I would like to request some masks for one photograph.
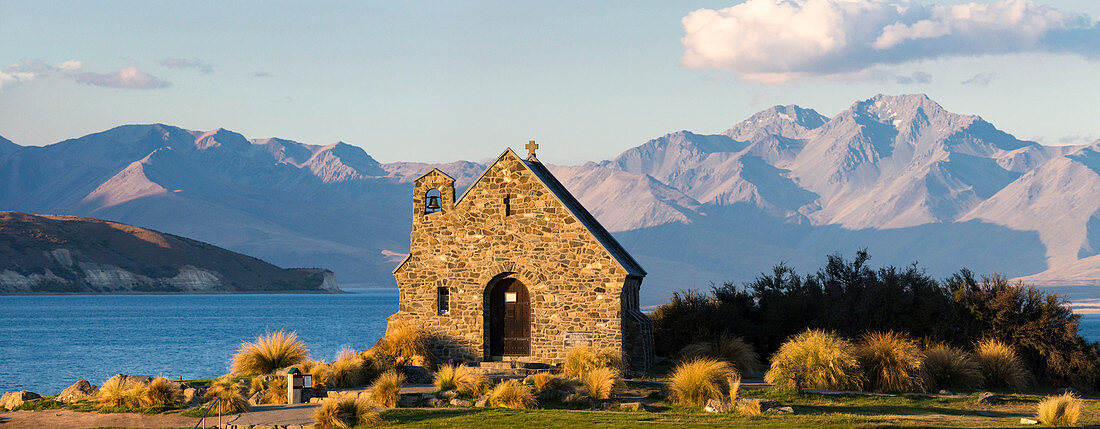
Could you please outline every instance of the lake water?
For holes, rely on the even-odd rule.
[[[370,347],[385,331],[385,318],[397,311],[397,289],[360,289],[348,294],[225,294],[203,295],[84,295],[0,296],[0,392],[24,389],[45,395],[58,393],[81,378],[97,385],[116,373],[163,376],[173,379],[210,378],[227,373],[230,358],[244,340],[251,341],[267,331],[279,330],[296,331],[315,359],[333,360],[342,347],[351,347],[360,350]]]
[[[173,378],[211,378],[227,373],[229,359],[243,340],[252,340],[266,332],[280,329],[296,331],[316,359],[332,360],[343,347],[351,347],[360,350],[370,347],[385,331],[385,318],[397,310],[397,289],[360,289],[348,294],[324,295],[293,294],[145,295],[90,295],[0,296],[0,388],[0,392],[24,389],[43,394],[55,394],[79,379],[87,379],[97,385],[116,373],[162,376]],[[1082,317],[1081,333],[1092,341],[1100,341],[1100,313]]]

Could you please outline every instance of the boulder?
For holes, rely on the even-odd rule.
[[[421,398],[421,395],[408,394],[400,395],[398,402],[398,407],[403,408],[411,408],[416,407]]]
[[[560,401],[564,398],[570,394],[562,390],[556,389],[546,389],[537,395],[539,402],[545,402]]]
[[[474,404],[471,402],[472,401],[455,398],[450,400],[450,405],[458,407],[470,407]]]
[[[23,390],[21,391],[16,391],[4,393],[0,399],[0,406],[9,410],[11,410],[29,401],[33,401],[42,397],[34,392]]]
[[[434,380],[431,372],[425,368],[420,366],[410,366],[401,367],[405,376],[407,384],[431,384]]]
[[[704,407],[704,411],[708,413],[726,413],[730,411],[730,406],[728,402],[722,400],[716,399],[709,399],[706,403]]]
[[[459,394],[454,390],[448,390],[440,393],[439,394],[440,397],[448,400],[456,398]]]
[[[774,400],[766,399],[744,398],[737,398],[737,406],[740,407],[745,406],[752,402],[759,402],[761,412],[766,412],[772,409],[784,407],[784,405]]]
[[[980,392],[976,400],[976,403],[981,404],[995,404],[1001,402],[999,397],[995,394],[990,392]]]
[[[442,407],[446,405],[448,403],[444,400],[439,398],[431,398],[428,402],[428,406],[434,408]]]
[[[1020,424],[1027,425],[1035,425],[1039,423],[1037,420],[1028,418],[1021,418],[1020,420]]]
[[[766,411],[770,413],[789,414],[793,414],[794,412],[793,408],[789,406],[781,406],[779,407],[770,408]]]
[[[86,380],[80,380],[62,391],[58,396],[59,401],[67,403],[72,403],[93,398],[98,394],[99,390],[97,386],[90,384],[90,382]]]
[[[254,406],[258,405],[262,405],[263,400],[263,396],[266,394],[266,390],[262,390],[255,393],[250,397],[248,399],[248,403]]]
[[[205,393],[205,389],[190,387],[192,388],[186,388],[182,390],[183,398],[183,403],[189,406],[198,406],[204,402],[203,394]]]
[[[489,399],[490,399],[489,395],[484,395],[475,402],[475,406],[478,407],[487,407],[489,403]]]
[[[642,412],[647,411],[643,404],[639,402],[628,402],[620,404],[619,408],[624,411],[635,412]]]
[[[118,379],[118,382],[124,385],[148,385],[152,381],[152,377],[146,376],[130,376],[123,374],[119,373],[105,381],[103,385],[106,385],[114,380]]]

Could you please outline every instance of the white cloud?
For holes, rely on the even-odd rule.
[[[212,66],[199,59],[173,58],[165,58],[156,62],[160,65],[166,67],[180,69],[193,68],[197,69],[203,73],[208,74],[213,72]]]
[[[90,85],[113,88],[132,89],[153,89],[169,87],[171,83],[142,71],[133,66],[129,66],[110,73],[95,73],[89,72],[73,74],[76,82]]]
[[[60,74],[63,75],[68,72],[76,70],[82,67],[82,62],[75,60],[71,60],[65,61],[56,65],[52,65],[42,60],[24,60],[19,62],[10,64],[0,70],[0,91],[7,87],[20,83],[29,81],[39,77],[56,75]]]
[[[984,72],[976,74],[972,77],[961,82],[964,85],[968,85],[987,86],[993,81],[996,76],[994,72]]]
[[[1100,26],[1085,14],[1062,11],[1027,0],[1003,0],[993,3],[974,3],[955,5],[924,5],[908,0],[750,0],[721,10],[699,9],[683,18],[685,52],[681,62],[689,68],[717,68],[735,72],[741,79],[769,83],[789,81],[805,77],[832,77],[859,74],[873,67],[942,57],[992,55],[1025,52],[1054,52],[1078,54],[1090,58],[1100,58]]]

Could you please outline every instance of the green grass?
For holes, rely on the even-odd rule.
[[[486,428],[538,427],[647,428],[659,427],[663,424],[673,424],[677,427],[711,427],[722,426],[745,427],[992,427],[1017,426],[1021,417],[1033,418],[1037,403],[1043,398],[1038,395],[1004,395],[1005,402],[995,405],[976,405],[974,395],[963,398],[933,398],[917,396],[887,396],[799,394],[774,390],[744,389],[741,396],[777,400],[796,409],[794,415],[766,414],[753,418],[730,414],[706,414],[696,407],[671,406],[664,412],[606,412],[554,409],[519,410],[498,408],[448,409],[394,409],[383,412],[382,416],[390,426],[402,427],[445,428],[479,427]],[[1100,400],[1087,399],[1078,425],[1100,425]],[[978,415],[979,410],[989,416]]]

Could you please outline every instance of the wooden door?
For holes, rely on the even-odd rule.
[[[513,279],[505,279],[498,283],[492,290],[490,298],[490,348],[492,356],[525,356],[530,354],[530,307],[528,290],[522,283]]]

